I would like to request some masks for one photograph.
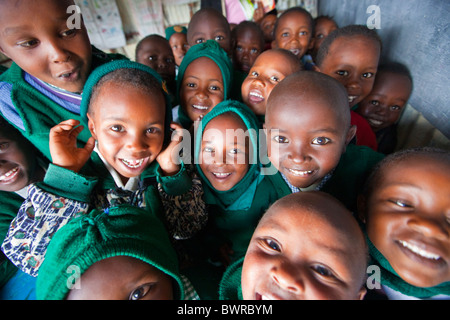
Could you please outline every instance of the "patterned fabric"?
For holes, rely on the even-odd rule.
[[[185,293],[185,297],[184,300],[200,300],[200,298],[196,291],[194,287],[187,277],[183,275],[180,275],[180,277],[182,281]]]
[[[32,276],[36,277],[40,266],[44,258],[47,247],[54,233],[71,219],[87,213],[88,209],[88,204],[59,197],[45,192],[34,185],[30,185],[28,195],[28,199],[21,207],[16,217],[11,224],[7,235],[2,246],[2,250],[9,259],[19,268]]]

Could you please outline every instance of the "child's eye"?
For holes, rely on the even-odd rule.
[[[254,71],[250,73],[252,74],[251,75],[254,77],[258,77],[259,76],[258,72]]]
[[[300,34],[298,35],[303,36],[308,35],[308,32],[306,31],[302,31],[298,33]]]
[[[112,127],[111,125],[111,130],[115,132],[124,132],[124,130],[123,126],[119,125],[113,125]]]
[[[374,73],[368,72],[369,73],[364,73],[363,76],[365,78],[372,78],[374,75]]]
[[[147,58],[150,62],[151,61],[157,60],[157,57],[155,56],[150,56]]]
[[[159,129],[155,127],[151,127],[150,129],[149,127],[146,131],[147,134],[154,134],[159,132]]]
[[[317,40],[318,39],[320,39],[324,38],[324,35],[323,34],[320,34],[316,35]]]
[[[289,141],[286,137],[280,136],[275,136],[273,139],[278,143],[282,144],[290,142]]]
[[[220,35],[219,35],[215,37],[215,41],[222,41],[226,38],[224,36]]]
[[[401,107],[397,105],[393,105],[395,106],[392,106],[389,108],[393,111],[397,111],[401,110]]]
[[[170,64],[174,62],[174,59],[170,58],[168,58],[167,57],[166,62]]]
[[[201,43],[205,41],[203,38],[198,38],[200,39],[196,39],[195,42],[197,44]]]
[[[414,207],[405,201],[403,200],[391,199],[393,200],[388,200],[392,203],[399,207],[404,208],[410,208]]]
[[[325,145],[331,142],[332,141],[328,138],[324,137],[317,137],[312,140],[312,144],[321,145]]]
[[[62,32],[61,31],[61,36],[64,37],[69,37],[75,35],[77,33],[77,29],[70,29],[66,30]]]
[[[270,79],[271,81],[275,82],[279,82],[280,80],[280,78],[275,76],[271,76]]]
[[[342,70],[338,70],[336,73],[340,76],[347,76],[350,74],[346,71]]]
[[[268,247],[270,249],[279,252],[281,252],[281,248],[277,241],[276,241],[272,239],[263,239],[263,241],[264,245]]]
[[[259,52],[259,50],[255,48],[251,49],[250,53],[251,51],[251,54],[255,54]]]
[[[333,272],[326,267],[322,265],[315,265],[311,267],[315,272],[321,276],[328,278],[334,277],[334,276]]]
[[[195,83],[187,83],[186,86],[192,88],[194,88],[196,86]]]
[[[211,85],[210,88],[212,91],[217,91],[222,89],[220,87],[215,85]]]
[[[29,48],[37,46],[39,43],[39,41],[37,40],[27,40],[29,41],[25,41],[17,43],[18,46],[25,48]]]
[[[236,51],[238,52],[242,52],[243,50],[244,49],[240,46],[236,46]]]
[[[371,100],[370,103],[375,106],[378,106],[380,104],[379,101],[375,100]]]
[[[204,147],[202,151],[202,152],[209,153],[213,153],[215,151],[214,148],[210,147]]]
[[[287,32],[285,32],[281,34],[281,37],[288,37],[289,35],[289,33]]]
[[[145,295],[147,295],[150,290],[154,285],[155,284],[150,283],[149,284],[145,284],[139,287],[132,292],[129,297],[129,300],[138,300],[142,299]]]
[[[6,143],[0,143],[0,152],[4,152],[5,151],[9,148],[10,144],[9,142],[4,142]]]

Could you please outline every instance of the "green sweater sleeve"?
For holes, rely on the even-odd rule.
[[[179,172],[172,176],[163,176],[160,168],[158,168],[157,175],[157,179],[158,183],[162,186],[163,190],[169,195],[181,195],[187,193],[191,189],[192,185],[192,180],[183,162],[182,163]]]
[[[43,190],[62,197],[82,202],[89,202],[90,196],[98,181],[96,177],[85,176],[70,170],[51,164],[50,163],[43,182],[35,183]]]

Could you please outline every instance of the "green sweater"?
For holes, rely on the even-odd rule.
[[[49,132],[52,127],[61,122],[70,119],[81,120],[80,115],[70,112],[28,84],[24,78],[24,72],[17,64],[13,63],[9,70],[0,75],[0,81],[12,84],[11,97],[13,103],[23,122],[25,129],[16,128],[51,161],[51,157],[49,147]],[[125,59],[125,56],[114,54],[106,54],[94,48],[93,47],[92,66],[92,70],[105,63],[117,59]],[[87,127],[78,135],[78,140],[84,144],[91,136]]]

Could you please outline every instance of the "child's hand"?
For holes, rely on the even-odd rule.
[[[50,150],[53,164],[66,168],[78,173],[90,157],[95,145],[95,141],[93,137],[89,138],[84,148],[77,148],[77,137],[84,127],[80,125],[80,121],[71,119],[62,122],[55,126],[50,131],[50,138],[49,136]]]
[[[180,165],[179,163],[180,157],[178,153],[179,151],[177,147],[182,140],[183,134],[183,127],[173,121],[170,126],[170,127],[175,130],[172,136],[171,141],[167,148],[158,155],[156,159],[160,166],[162,171],[165,176],[171,176],[176,174],[180,169]]]

